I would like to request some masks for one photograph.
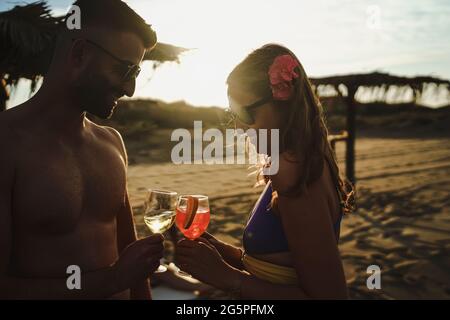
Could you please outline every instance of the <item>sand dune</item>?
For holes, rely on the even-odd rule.
[[[450,298],[450,138],[415,139],[411,138],[358,138],[356,144],[356,168],[358,199],[358,211],[352,215],[345,217],[342,225],[340,247],[351,297],[356,298],[399,299]],[[243,228],[249,213],[261,190],[252,188],[256,178],[246,176],[250,171],[244,165],[175,165],[168,163],[153,165],[141,164],[130,166],[128,174],[130,198],[135,211],[135,219],[140,237],[147,234],[142,218],[141,209],[147,188],[173,189],[181,193],[197,193],[210,195],[212,219],[208,230],[224,240],[240,246]],[[380,265],[382,290],[369,290],[366,286],[366,268],[373,264]],[[340,166],[344,170],[344,144],[337,144],[337,153]]]

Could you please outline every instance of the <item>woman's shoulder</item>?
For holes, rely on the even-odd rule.
[[[281,153],[279,159],[279,166],[277,174],[271,176],[273,188],[280,194],[289,193],[299,186],[300,181],[304,176],[306,174],[303,159],[291,153]],[[312,183],[305,183],[305,188],[310,192],[314,192],[314,190],[321,190],[323,187],[323,183],[327,182],[327,166],[325,165],[326,161],[324,160],[321,165],[314,168],[310,168],[309,174],[313,174],[316,178]],[[314,171],[321,168],[320,172],[316,172]]]
[[[278,172],[270,177],[273,188],[280,194],[286,193],[296,186],[299,182],[302,175],[303,168],[302,167],[303,163],[301,159],[297,156],[291,153],[285,152],[280,154],[278,161]]]

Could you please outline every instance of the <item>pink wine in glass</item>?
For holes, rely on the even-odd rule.
[[[176,220],[175,222],[178,228],[183,234],[187,239],[193,240],[201,236],[206,230],[210,220],[210,213],[209,209],[205,209],[199,208],[196,214],[192,223],[188,229],[185,229],[184,226],[187,218],[186,207],[182,208],[178,207],[176,210]]]

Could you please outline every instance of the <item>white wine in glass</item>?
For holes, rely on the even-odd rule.
[[[148,196],[145,202],[144,209],[144,222],[152,233],[152,234],[163,233],[169,229],[174,224],[176,215],[177,193],[172,191],[160,190],[156,190],[148,189]],[[160,265],[155,272],[158,273],[168,271],[165,266]]]

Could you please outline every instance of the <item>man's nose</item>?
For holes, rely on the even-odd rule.
[[[131,97],[132,97],[135,91],[135,84],[136,80],[137,79],[133,78],[123,83],[123,89],[126,96]]]

